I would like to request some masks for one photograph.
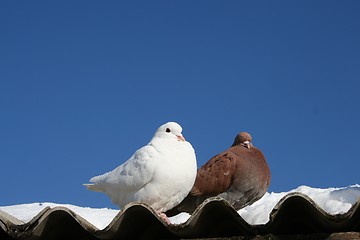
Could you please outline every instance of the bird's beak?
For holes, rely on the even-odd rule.
[[[185,138],[181,135],[177,135],[177,138],[180,140],[185,142]]]
[[[249,149],[251,148],[251,143],[248,141],[244,141],[244,145]]]

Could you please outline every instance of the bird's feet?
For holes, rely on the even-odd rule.
[[[169,219],[166,215],[165,213],[159,212],[158,211],[158,215],[160,218],[162,220],[169,225],[171,224],[170,220]]]

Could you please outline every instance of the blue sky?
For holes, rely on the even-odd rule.
[[[113,169],[125,161],[140,147],[148,143],[158,127],[168,121],[178,121],[183,127],[183,134],[195,149],[199,167],[211,157],[229,147],[238,131],[248,131],[253,135],[253,144],[263,150],[273,174],[269,192],[287,191],[302,185],[326,188],[359,184],[360,86],[360,1],[85,1],[0,1],[0,119],[1,205],[48,201],[94,207],[115,207],[105,195],[88,191],[81,185],[92,177]]]

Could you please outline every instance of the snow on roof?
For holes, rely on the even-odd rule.
[[[86,208],[67,204],[43,203],[34,203],[0,207],[0,239],[22,239],[26,238],[47,239],[63,239],[73,237],[84,239],[147,238],[183,238],[222,237],[272,234],[277,235],[327,233],[355,231],[360,233],[360,185],[354,185],[343,188],[336,188],[320,189],[302,186],[288,192],[278,193],[268,193],[260,200],[236,212],[226,201],[220,198],[213,198],[206,200],[191,216],[185,212],[170,218],[172,224],[168,225],[159,218],[153,210],[144,204],[134,203],[129,204],[122,210]]]

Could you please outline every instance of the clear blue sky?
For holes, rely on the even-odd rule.
[[[140,147],[148,143],[158,127],[168,121],[178,121],[183,127],[183,134],[196,150],[199,166],[231,145],[236,134],[242,130],[252,133],[254,145],[260,148],[266,156],[272,172],[270,192],[288,191],[301,185],[316,187],[340,187],[359,183],[360,89],[360,1],[0,1],[0,132],[1,194],[0,205],[47,201],[93,207],[115,207],[105,195],[88,191],[81,185],[92,177],[113,169],[125,161]]]

